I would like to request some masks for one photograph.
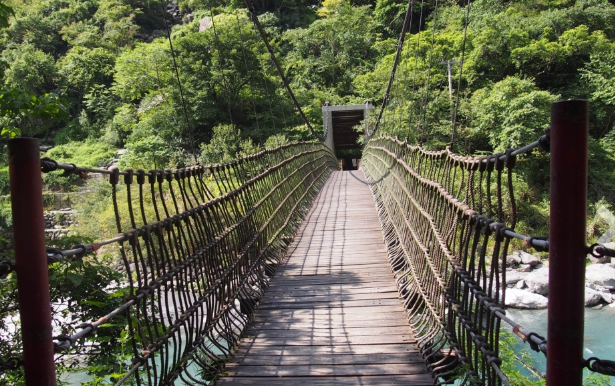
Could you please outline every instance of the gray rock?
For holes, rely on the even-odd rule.
[[[516,269],[520,272],[531,272],[532,270],[532,266],[529,264],[520,264],[518,269]]]
[[[511,307],[515,308],[530,309],[542,309],[547,308],[548,302],[547,298],[538,294],[518,289],[508,289],[506,293],[505,305]]]
[[[614,299],[612,294],[609,292],[603,292],[601,291],[599,292],[602,298],[605,302],[610,304],[613,303]]]
[[[523,280],[528,274],[528,273],[516,271],[517,270],[512,270],[510,271],[506,271],[506,284],[509,285],[514,285],[521,280]]]
[[[521,262],[524,264],[528,264],[533,267],[540,263],[540,259],[537,257],[533,255],[526,252],[520,251],[519,252],[521,258]]]
[[[585,306],[588,307],[592,307],[596,305],[602,300],[602,296],[601,293],[593,289],[586,287],[585,290]]]
[[[593,264],[586,267],[586,280],[591,283],[592,283],[612,289],[615,288],[615,269],[607,265],[599,264]]]
[[[201,19],[199,25],[199,32],[203,32],[210,28],[212,26],[212,22],[211,18],[207,17],[205,17]]]
[[[515,251],[506,257],[506,260],[507,266],[515,266],[521,263],[521,258],[519,254],[519,251]]]
[[[536,270],[528,274],[524,279],[529,291],[540,295],[547,296],[548,294],[548,283],[549,271],[547,267],[543,267]]]
[[[526,285],[524,280],[519,280],[521,281],[518,281],[515,287],[518,289],[523,289],[527,286]]]

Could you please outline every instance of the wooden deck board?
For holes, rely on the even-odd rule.
[[[290,247],[287,261],[280,267],[260,304],[254,321],[248,328],[232,360],[225,366],[225,376],[217,382],[224,385],[316,385],[362,385],[366,386],[397,385],[433,385],[433,378],[426,368],[416,346],[407,321],[387,259],[373,199],[361,172],[335,172],[324,187]]]

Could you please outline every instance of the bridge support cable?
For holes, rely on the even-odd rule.
[[[459,75],[457,85],[457,94],[455,99],[455,103],[453,109],[451,135],[450,146],[454,149],[455,135],[456,135],[457,117],[461,91],[461,86],[463,71],[463,67],[465,58],[465,54],[467,38],[467,32],[469,23],[469,19],[471,2],[472,1],[468,0],[466,4],[466,11],[464,27],[464,33],[461,53],[461,57],[459,61]],[[450,63],[449,65],[449,77],[450,75]]]
[[[326,138],[328,133],[324,131],[323,135],[319,135],[315,130],[307,118],[294,94],[286,77],[280,65],[270,44],[266,34],[259,20],[253,5],[249,0],[244,0],[244,2],[253,22],[263,41],[274,65],[282,81],[284,86],[300,115],[313,136],[322,142]]]
[[[438,0],[435,0],[435,8],[434,13],[432,33],[431,40],[431,44],[429,58],[428,72],[425,87],[425,97],[422,111],[423,115],[422,124],[420,120],[418,125],[422,127],[421,131],[421,135],[419,137],[419,143],[423,143],[425,139],[423,135],[425,130],[427,129],[427,113],[429,101],[429,95],[430,83],[432,75],[433,53],[434,49],[436,26],[437,26],[438,6]]]
[[[227,106],[231,125],[234,124],[231,105],[231,100],[230,95],[231,85],[225,73],[225,67],[224,58],[221,51],[220,46],[219,35],[218,35],[215,23],[215,16],[211,2],[211,0],[208,0],[207,4],[209,9],[211,20],[211,24],[214,37],[214,42],[216,49],[219,53],[217,62],[218,66],[218,70],[220,71],[223,83],[224,83],[225,96],[227,101]]]
[[[121,375],[117,386],[128,381],[148,385],[167,385],[180,380],[189,385],[206,385],[215,380],[247,324],[251,321],[270,276],[281,261],[294,232],[309,209],[311,203],[331,171],[338,168],[336,158],[324,144],[299,142],[268,150],[225,164],[169,170],[99,170],[109,177],[118,233],[116,237],[63,251],[53,249],[38,255],[44,258],[44,273],[48,263],[58,262],[70,257],[79,258],[102,247],[120,254],[126,272],[125,281],[129,291],[124,304],[97,320],[74,325],[71,335],[57,335],[52,343],[50,321],[48,342],[51,352],[51,371],[53,375],[53,354],[75,350],[87,354],[88,348],[82,341],[113,320],[124,317],[127,322],[127,345],[133,356],[128,371]],[[40,171],[65,170],[65,175],[76,173],[83,175],[94,170],[47,160],[39,161],[38,156],[35,163],[35,178],[22,180],[40,180]],[[0,365],[3,372],[20,366],[21,360],[13,358]]]
[[[178,87],[182,109],[187,128],[190,143],[189,145],[195,164],[198,163],[198,156],[196,152],[195,145],[194,131],[190,122],[184,95],[184,92],[179,72],[176,55],[172,41],[171,32],[167,19],[168,13],[163,0],[159,0],[162,12],[162,17],[164,22],[166,34],[169,42],[169,46],[173,65],[173,70]]]
[[[420,42],[421,32],[420,27],[417,35],[417,41],[415,51],[414,69],[413,73],[412,82],[412,87],[411,98],[415,100],[416,88],[416,84],[419,54],[420,50]],[[408,127],[406,137],[410,139],[410,130],[412,121],[413,107],[412,105],[409,106]],[[424,0],[421,0],[420,13],[419,22],[419,26],[423,25],[423,14]],[[409,64],[409,59],[406,64],[406,71]],[[412,100],[411,103],[415,103]]]
[[[372,132],[367,131],[367,138],[372,138],[378,129],[385,124],[384,120],[388,115],[384,112],[394,99],[395,111],[390,113],[393,117],[393,125],[395,125],[395,115],[403,113],[405,103],[408,107],[407,117],[408,121],[406,137],[410,138],[413,119],[416,123],[416,141],[421,144],[428,139],[425,137],[428,124],[428,109],[430,101],[430,92],[433,75],[432,68],[435,57],[434,49],[438,19],[438,1],[434,2],[429,53],[429,57],[426,61],[426,79],[423,84],[423,89],[417,89],[417,74],[419,66],[419,53],[421,45],[421,37],[422,31],[420,27],[416,36],[415,55],[411,91],[403,94],[408,101],[403,101],[404,97],[400,95],[395,96],[395,85],[398,66],[404,59],[406,64],[402,71],[403,79],[397,81],[397,93],[407,83],[410,64],[409,52],[410,46],[406,47],[407,53],[405,59],[401,58],[405,36],[411,28],[415,0],[410,0],[407,9],[390,75],[379,112]],[[459,106],[467,37],[467,30],[469,23],[471,1],[465,1],[465,10],[463,40],[461,47],[460,58],[453,61],[449,58],[442,58],[444,64],[448,64],[450,116],[450,140],[449,144],[453,145],[456,136],[457,116]],[[453,74],[451,65],[456,62],[459,66],[456,89],[457,95],[453,98]],[[421,0],[419,26],[422,26],[424,19],[424,0]],[[400,129],[393,132],[401,133]],[[449,48],[454,50],[454,46]],[[399,119],[401,125],[401,115]],[[387,122],[386,127],[390,126]]]
[[[396,53],[394,60],[393,65],[385,93],[383,97],[382,105],[376,120],[374,128],[372,132],[367,131],[367,137],[371,138],[378,130],[383,113],[388,101],[390,92],[394,81],[397,67],[400,61],[401,54],[405,37],[410,25],[412,17],[412,11],[414,3],[414,0],[409,0],[405,15],[401,33],[398,41]]]
[[[248,76],[249,83],[250,97],[253,109],[254,115],[257,131],[259,138],[259,142],[263,143],[262,142],[262,136],[261,129],[259,123],[257,111],[254,96],[253,77],[253,73],[250,69],[248,65],[246,52],[245,43],[242,30],[242,24],[240,24],[238,11],[236,9],[234,12],[241,46],[243,62]]]

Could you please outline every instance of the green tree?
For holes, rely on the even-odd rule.
[[[611,49],[592,54],[591,59],[582,70],[582,79],[586,81],[589,88],[589,98],[592,103],[592,109],[599,117],[601,122],[599,138],[603,136],[613,128],[613,124],[615,120],[615,54],[613,50],[615,47],[611,44]]]
[[[39,94],[53,89],[56,75],[55,61],[52,55],[45,53],[31,44],[22,44],[2,52],[2,60],[9,65],[4,74],[6,84],[11,87],[20,88],[32,93]]]
[[[75,95],[80,100],[95,84],[109,86],[113,79],[113,74],[115,58],[112,52],[104,48],[99,48],[90,49],[78,46],[70,49],[57,63],[59,75],[63,77],[63,82],[68,92]]]
[[[40,97],[26,91],[5,86],[0,91],[0,104],[1,130],[0,137],[5,138],[11,138],[22,134],[22,129],[26,129],[30,128],[26,134],[32,135],[37,132],[35,128],[31,128],[35,121],[62,120],[67,118],[67,109],[61,98],[54,94],[45,94]]]
[[[534,141],[542,134],[549,121],[551,103],[558,99],[558,95],[553,95],[546,91],[539,91],[532,81],[513,77],[509,77],[504,80],[494,84],[490,87],[477,90],[472,97],[475,108],[473,112],[473,127],[478,130],[478,134],[487,136],[494,151],[501,152],[509,148],[517,148]]]
[[[372,69],[371,59],[376,55],[371,46],[376,42],[375,25],[369,6],[353,7],[346,1],[325,3],[319,12],[325,17],[314,22],[306,29],[298,29],[285,32],[283,36],[284,41],[290,48],[284,61],[286,70],[296,85],[307,89],[314,88],[333,88],[337,94],[341,96],[351,94],[353,90],[352,83],[355,77]]]
[[[206,165],[227,162],[236,158],[236,155],[239,149],[239,144],[241,136],[241,132],[235,126],[231,125],[221,124],[213,128],[213,136],[210,142],[201,146],[201,154],[200,159],[201,163]]]

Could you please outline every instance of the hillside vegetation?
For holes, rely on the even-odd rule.
[[[6,0],[0,7],[0,132],[0,196],[9,195],[6,138],[17,135],[35,136],[51,148],[45,156],[85,166],[107,167],[123,148],[120,166],[147,169],[174,168],[194,163],[218,163],[290,141],[313,139],[294,108],[242,1],[180,0],[177,5],[148,0]],[[608,0],[477,0],[470,3],[432,0],[414,3],[413,21],[380,131],[440,150],[450,142],[453,118],[456,129],[453,150],[466,154],[483,154],[518,147],[538,139],[548,123],[551,101],[581,98],[590,100],[590,189],[588,235],[593,240],[609,226],[595,214],[598,207],[615,208],[615,4]],[[327,101],[334,105],[370,101],[379,109],[388,80],[407,3],[400,0],[262,0],[252,2],[291,86],[313,127],[323,132],[321,106]],[[516,174],[518,202],[522,217],[517,229],[528,234],[546,234],[548,226],[548,154],[520,160]],[[56,299],[76,299],[119,278],[104,262],[90,261],[81,265],[52,269],[53,280],[64,283],[69,292],[56,295]],[[106,203],[107,186],[93,186],[94,198],[81,223],[86,240],[99,237],[104,221],[113,221]],[[117,344],[112,338],[88,372],[102,379],[119,370]],[[46,190],[55,192],[82,189],[75,179],[63,179],[52,173],[45,176]],[[0,316],[15,311],[14,281],[0,288],[0,297],[13,299],[0,306]],[[10,229],[10,200],[0,199],[0,229]],[[93,303],[75,318],[88,321],[103,312]],[[8,357],[19,351],[6,337],[0,356]],[[116,297],[91,300],[112,307],[123,294]],[[450,96],[447,62],[451,62],[453,89]],[[78,238],[66,241],[66,245],[83,241]]]
[[[106,166],[113,158],[115,149],[127,149],[120,165],[146,169],[179,167],[193,162],[216,163],[290,140],[312,139],[293,107],[242,2],[223,3],[212,0],[180,1],[177,6],[149,0],[10,0],[7,26],[0,31],[3,88],[0,92],[1,123],[5,137],[19,133],[40,138],[43,144],[57,146],[47,155],[62,161],[78,162],[86,166]],[[585,98],[591,101],[591,161],[590,202],[611,205],[615,203],[615,30],[615,6],[607,0],[529,0],[521,1],[477,0],[468,8],[456,2],[416,2],[390,101],[383,120],[382,131],[420,143],[429,148],[443,148],[450,141],[453,115],[456,123],[455,151],[471,155],[521,146],[538,138],[548,122],[550,102],[560,99]],[[377,108],[382,101],[407,3],[397,0],[327,0],[323,1],[278,0],[255,2],[259,18],[305,113],[316,128],[322,130],[321,105],[326,101],[336,104],[372,102]],[[546,200],[547,162],[539,158],[520,167],[523,182],[528,186],[523,198],[533,206]],[[5,149],[0,158],[0,195],[8,194]],[[67,190],[75,187],[47,176],[53,190]],[[0,224],[9,225],[8,203],[0,203]],[[453,93],[450,97],[446,61],[451,61]],[[173,52],[167,38],[167,26],[172,39]]]

